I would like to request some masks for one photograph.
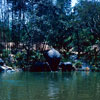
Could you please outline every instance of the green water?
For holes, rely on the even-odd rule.
[[[89,72],[91,73],[81,72],[67,73],[63,73],[63,74],[59,72],[60,73],[27,73],[23,72],[21,73],[0,73],[0,100],[100,100],[100,73],[95,73]]]

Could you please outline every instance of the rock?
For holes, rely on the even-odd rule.
[[[4,61],[0,58],[0,66],[3,66],[4,65]]]
[[[14,63],[15,62],[14,57],[14,55],[13,54],[9,54],[8,58],[9,62]]]
[[[16,72],[16,70],[11,67],[7,67],[6,72]]]
[[[65,63],[61,63],[60,66],[62,70],[62,72],[70,71],[74,71],[75,69],[72,65],[72,63],[70,62],[63,62]]]
[[[0,72],[15,72],[15,70],[11,67],[9,67],[5,65],[4,66],[0,66]]]
[[[12,67],[8,67],[7,65],[6,70],[13,70]]]
[[[15,72],[22,72],[24,70],[22,68],[18,68],[13,70],[15,70]]]
[[[46,52],[44,56],[45,56],[46,60],[48,63],[50,67],[50,70],[53,71],[57,71],[58,70],[58,66],[61,58],[61,54],[56,50],[54,49],[49,50],[48,52]]]
[[[47,72],[51,71],[49,67],[48,63],[44,62],[36,62],[31,66],[30,71],[31,72]]]
[[[7,69],[5,67],[1,66],[0,67],[0,72],[3,72]]]
[[[15,72],[15,70],[14,69],[10,70],[12,69],[9,70],[9,69],[5,72],[7,72],[11,73],[9,72]]]

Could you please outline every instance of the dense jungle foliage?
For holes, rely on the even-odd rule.
[[[83,0],[79,0],[76,5],[73,8],[71,4],[72,0],[6,0],[0,0],[4,2],[1,2],[0,13],[0,56],[4,59],[6,63],[11,65],[11,66],[15,65],[19,67],[28,66],[32,64],[32,62],[39,61],[45,61],[45,59],[43,55],[43,51],[47,50],[47,46],[49,48],[53,47],[59,51],[62,55],[62,61],[74,60],[73,59],[72,55],[76,56],[76,60],[84,61],[89,64],[98,67],[100,66],[99,60],[100,58],[100,6],[100,2],[98,1]],[[12,63],[8,62],[12,61]]]

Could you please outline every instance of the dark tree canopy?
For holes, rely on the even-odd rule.
[[[67,55],[73,54],[73,53],[77,54],[79,59],[82,56],[88,55],[84,57],[87,61],[88,58],[93,58],[89,56],[96,55],[95,50],[91,48],[95,45],[100,45],[100,2],[98,1],[79,0],[77,4],[72,8],[71,4],[71,0],[20,0],[7,0],[4,5],[4,8],[6,8],[6,9],[0,8],[2,12],[1,14],[0,21],[0,41],[6,44],[6,48],[9,48],[8,43],[12,41],[15,45],[15,49],[18,50],[16,49],[26,50],[27,54],[27,55],[31,55],[31,51],[34,50],[34,45],[36,45],[38,51],[41,44],[46,44],[50,46],[54,47],[64,54],[62,55],[66,58],[70,57]],[[20,48],[20,45],[24,46]],[[98,56],[100,54],[98,53],[97,53]],[[94,59],[96,58],[97,59],[95,56]]]

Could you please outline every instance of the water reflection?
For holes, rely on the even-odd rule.
[[[13,74],[7,73],[0,73],[0,100],[52,100],[50,99],[59,100],[95,100],[99,100],[100,88],[100,73],[94,73],[88,72],[90,73],[85,72],[81,72],[67,73],[27,73],[21,72],[23,73],[11,73]]]

